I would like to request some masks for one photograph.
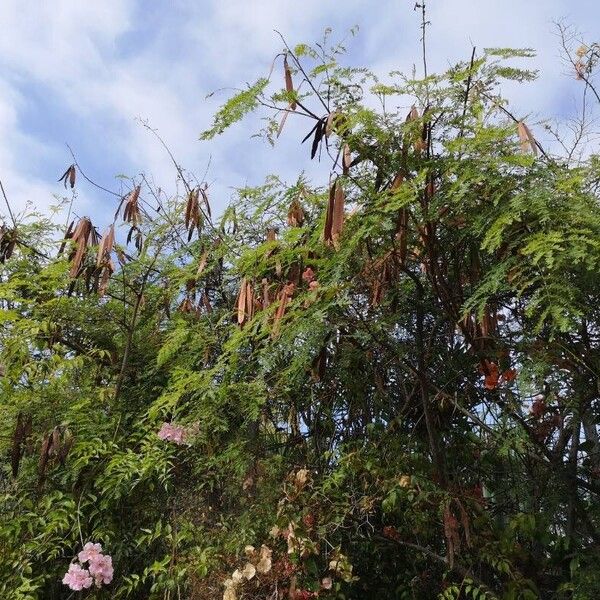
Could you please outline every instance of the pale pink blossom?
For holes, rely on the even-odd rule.
[[[102,547],[100,543],[95,543],[89,542],[84,545],[83,550],[79,552],[78,557],[79,561],[82,563],[95,560],[102,555]]]
[[[89,568],[89,574],[93,577],[96,584],[99,588],[103,584],[107,584],[111,583],[114,573],[111,556],[107,555],[101,555],[90,561]]]
[[[181,445],[186,442],[187,432],[185,428],[181,426],[172,424],[173,423],[164,422],[161,427],[157,434],[160,439],[163,440],[172,442],[176,444]]]
[[[75,563],[71,563],[67,572],[64,576],[62,582],[72,590],[77,591],[84,589],[90,588],[93,582],[93,580],[88,570]]]
[[[72,589],[78,591],[89,588],[94,582],[97,587],[111,583],[114,573],[111,556],[103,554],[101,544],[89,542],[84,545],[83,550],[79,552],[77,557],[81,564],[88,563],[87,568],[83,568],[80,564],[73,562],[70,566],[68,571],[63,578],[63,583]]]

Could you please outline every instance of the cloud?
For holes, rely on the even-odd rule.
[[[306,148],[297,144],[304,123],[290,119],[277,149],[249,136],[261,126],[257,120],[239,125],[212,142],[198,142],[198,133],[209,125],[213,112],[230,93],[226,91],[206,99],[208,93],[219,88],[239,87],[265,74],[282,44],[274,29],[281,31],[291,43],[319,40],[325,27],[332,26],[339,38],[357,23],[362,27],[358,37],[347,41],[349,63],[369,65],[381,74],[393,69],[420,69],[418,16],[410,2],[348,0],[343,3],[307,0],[300,5],[290,0],[228,1],[165,0],[148,3],[137,0],[104,0],[100,2],[57,0],[51,3],[24,3],[17,0],[5,0],[0,5],[4,34],[0,40],[0,84],[4,90],[0,103],[0,134],[4,143],[0,151],[0,176],[8,187],[12,201],[21,208],[31,198],[42,210],[55,201],[51,194],[62,191],[55,181],[71,160],[63,142],[69,141],[86,172],[105,186],[119,190],[123,181],[113,179],[116,174],[150,173],[164,189],[175,190],[175,173],[162,147],[135,118],[147,119],[160,133],[182,165],[202,175],[210,159],[213,203],[222,208],[229,199],[232,187],[260,183],[268,173],[275,172],[290,180],[305,168],[322,182],[328,168],[309,161]],[[455,60],[468,58],[471,46],[532,46],[540,51],[532,66],[541,70],[540,80],[532,85],[506,87],[519,114],[565,114],[580,91],[576,81],[563,76],[551,20],[568,16],[573,6],[566,0],[480,0],[447,0],[428,3],[428,49],[430,70],[444,69]],[[105,220],[106,207],[113,208],[114,200],[92,187],[80,185],[77,210]],[[588,25],[600,11],[592,0],[581,0],[571,21],[586,13]],[[597,40],[598,30],[588,33]]]

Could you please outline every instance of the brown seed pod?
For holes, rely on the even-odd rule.
[[[294,93],[294,89],[291,70],[288,64],[287,57],[288,56],[284,56],[284,70],[285,86],[287,94]],[[295,110],[297,105],[295,101],[292,101],[289,106],[291,110]]]
[[[76,180],[76,168],[74,164],[71,164],[59,179],[58,182],[63,182],[66,189],[68,183],[73,190]]]
[[[297,199],[293,199],[291,203],[288,210],[287,218],[287,222],[290,227],[300,227],[303,225],[305,218],[305,214],[300,203]]]
[[[524,154],[529,150],[533,153],[534,157],[538,155],[538,150],[537,143],[533,135],[527,125],[524,122],[520,121],[517,124],[517,130],[521,145],[521,149]]]

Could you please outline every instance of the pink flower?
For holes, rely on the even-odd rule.
[[[170,441],[176,444],[181,445],[186,442],[187,432],[185,428],[181,426],[172,424],[173,423],[164,422],[161,427],[157,434],[161,440]]]
[[[89,570],[89,574],[93,577],[96,584],[99,588],[103,584],[108,584],[112,581],[114,572],[111,555],[101,555],[90,561]]]
[[[88,542],[84,546],[82,551],[78,555],[78,560],[82,563],[95,560],[102,555],[102,548],[101,544],[97,543]]]
[[[62,582],[71,589],[77,591],[84,589],[90,588],[93,582],[93,580],[88,570],[75,563],[71,563],[67,572],[64,576]]]

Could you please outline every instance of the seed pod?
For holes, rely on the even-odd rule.
[[[71,164],[59,179],[58,182],[63,182],[66,190],[67,182],[73,190],[75,184],[76,178],[76,169],[74,164]]]
[[[537,143],[534,137],[528,127],[524,122],[520,121],[517,124],[517,128],[520,141],[521,145],[521,149],[524,154],[530,149],[534,156],[538,156],[538,150]]]
[[[291,70],[288,64],[287,59],[287,55],[284,58],[284,67],[285,87],[288,94],[294,93],[294,88],[292,78]],[[295,111],[296,107],[296,102],[292,101],[290,104],[290,109]]]
[[[301,205],[298,199],[293,199],[291,203],[289,209],[288,208],[287,222],[290,227],[301,227],[303,224],[305,219],[305,215]]]

